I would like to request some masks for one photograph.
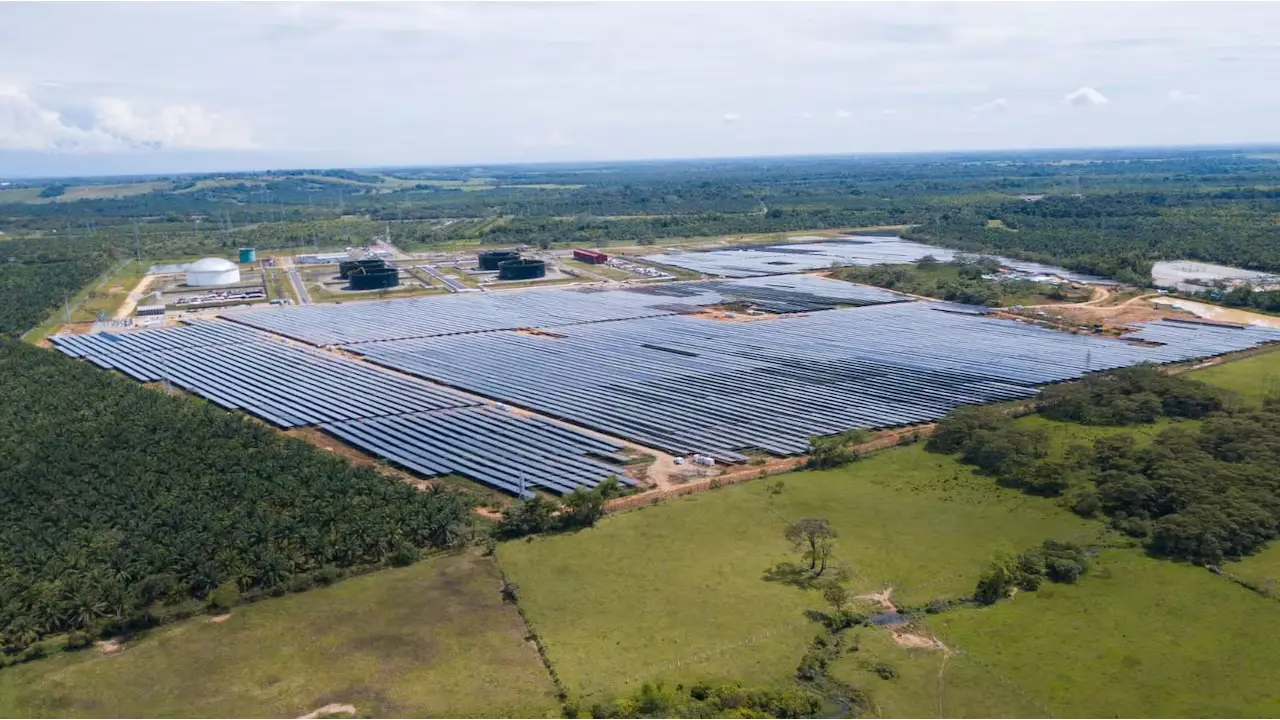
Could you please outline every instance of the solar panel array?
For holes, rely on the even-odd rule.
[[[61,351],[144,382],[165,380],[227,409],[243,410],[285,428],[316,425],[358,447],[427,476],[455,473],[512,493],[519,492],[519,477],[526,476],[528,488],[566,493],[579,486],[593,487],[618,471],[621,446],[569,428],[481,405],[481,401],[355,360],[279,342],[264,333],[228,323],[210,322],[175,328],[108,334],[55,336],[51,341]]]
[[[559,328],[553,337],[501,332],[372,343],[351,348],[375,362],[677,454],[699,452],[727,460],[741,460],[743,450],[757,448],[784,455],[805,452],[810,437],[855,428],[888,427],[938,419],[956,405],[1034,396],[1035,386],[1143,362],[1168,363],[1280,340],[1275,331],[1225,329],[1160,322],[1143,328],[1169,344],[1153,347],[1111,338],[1067,334],[1023,323],[933,310],[933,303],[903,303],[739,323],[678,316]]]
[[[954,260],[959,252],[890,236],[851,236],[829,241],[747,246],[700,251],[696,250],[647,256],[646,260],[722,277],[741,278],[815,271],[837,266],[914,263],[928,254],[944,262]],[[1029,273],[1057,275],[1073,281],[1097,284],[1117,284],[1109,279],[1071,272],[1063,268],[1027,261],[998,257],[1002,264]]]
[[[225,314],[225,319],[317,345],[336,345],[522,328],[553,327],[692,312],[702,307],[755,299],[774,311],[827,309],[836,305],[861,305],[903,301],[903,296],[880,289],[814,277],[800,276],[747,281],[726,281],[635,286],[624,289],[536,289],[524,291],[477,293],[334,305],[286,306]],[[679,298],[675,308],[669,298]]]
[[[115,369],[142,382],[166,381],[229,409],[244,410],[286,428],[336,421],[474,405],[477,401],[451,391],[405,378],[357,362],[275,342],[258,342],[154,352],[89,355],[88,360],[104,368]]]
[[[310,424],[423,475],[457,473],[509,492],[531,489],[565,492],[617,473],[620,445],[558,424],[492,408],[471,396],[406,377],[380,365],[675,454],[701,453],[736,462],[751,448],[786,455],[806,452],[810,437],[851,429],[897,426],[937,419],[956,406],[1034,396],[1037,386],[1143,362],[1166,363],[1204,357],[1280,341],[1280,331],[1169,321],[1141,325],[1130,340],[1062,333],[1023,323],[984,317],[982,308],[910,301],[887,291],[808,276],[773,277],[637,286],[621,290],[552,289],[253,311],[185,327],[51,338],[57,349],[147,382],[165,379],[229,409],[242,409],[286,428]],[[743,300],[784,317],[729,323],[691,314],[701,308]],[[336,344],[373,362],[284,343],[272,332],[318,344]],[[539,334],[515,331],[532,326],[555,330]]]
[[[245,327],[219,322],[197,322],[184,326],[112,333],[54,335],[50,339],[55,347],[64,353],[74,357],[103,356],[212,346],[269,340],[271,335]]]
[[[530,418],[490,407],[480,406],[430,413],[405,415],[322,425],[323,429],[348,443],[427,476],[459,474],[509,492],[530,497],[534,488],[565,494],[579,487],[593,487],[609,476],[617,474],[617,468],[591,455],[615,462],[626,462],[617,452],[623,447],[541,419]],[[618,476],[624,484],[635,484],[628,477]]]

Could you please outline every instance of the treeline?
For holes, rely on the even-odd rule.
[[[1083,516],[1105,515],[1115,528],[1142,540],[1152,554],[1213,565],[1258,551],[1280,531],[1280,421],[1280,403],[1267,402],[1262,409],[1243,409],[1224,392],[1179,376],[1166,376],[1151,368],[1134,368],[1045,391],[1041,411],[1051,417],[1090,424],[1115,425],[1150,423],[1161,417],[1201,419],[1196,429],[1174,426],[1162,432],[1144,446],[1129,432],[1102,435],[1090,444],[1074,443],[1058,458],[1052,457],[1046,432],[1014,424],[1008,416],[993,408],[960,408],[943,419],[927,447],[935,452],[960,453],[961,460],[1006,484],[1034,494],[1062,497],[1064,504]]]
[[[422,492],[365,468],[356,468],[299,440],[284,437],[265,426],[195,399],[170,397],[84,363],[14,341],[0,340],[0,645],[11,654],[50,634],[71,631],[90,635],[147,626],[173,608],[203,602],[225,606],[241,598],[302,589],[334,579],[353,567],[412,561],[424,550],[448,547],[470,536],[472,498],[443,488]]]
[[[990,258],[978,258],[941,263],[931,256],[927,256],[915,265],[881,265],[847,268],[836,272],[837,277],[852,282],[872,285],[911,294],[973,305],[1002,306],[1041,294],[1053,300],[1066,300],[1070,297],[1061,286],[1031,282],[1027,280],[987,280],[983,276],[999,272],[1000,262]]]

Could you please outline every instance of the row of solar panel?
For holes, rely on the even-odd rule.
[[[182,326],[115,333],[77,334],[54,335],[50,339],[54,346],[62,352],[75,357],[83,357],[95,355],[110,355],[222,345],[269,340],[271,336],[266,333],[246,327],[223,322],[205,321]]]
[[[617,463],[625,462],[618,445],[552,423],[484,406],[428,413],[405,415],[322,425],[322,429],[347,442],[425,476],[457,474],[512,493],[530,497],[534,488],[564,494],[580,487],[594,487],[609,476],[616,476],[627,485],[635,482],[619,474],[616,467],[593,456]]]
[[[524,291],[477,293],[348,304],[291,306],[225,313],[225,319],[317,345],[340,345],[397,339],[537,327],[553,327],[692,312],[702,307],[749,300],[777,312],[827,309],[836,305],[862,305],[903,301],[904,297],[881,289],[814,277],[798,276],[747,280],[639,285],[622,289],[537,289]],[[681,302],[673,305],[666,298],[679,298]]]
[[[505,332],[405,340],[357,346],[351,349],[378,363],[679,454],[701,452],[728,460],[741,460],[740,450],[758,448],[781,454],[805,452],[810,437],[858,427],[888,427],[936,419],[957,405],[1034,396],[1035,386],[1143,362],[1168,363],[1232,351],[1280,340],[1280,332],[1161,323],[1145,327],[1140,334],[1158,336],[1165,345],[1153,347],[1111,338],[1067,334],[1027,324],[972,315],[934,312],[932,303],[904,303],[755,322],[729,323],[694,317],[666,317],[559,328],[554,337]]]
[[[446,389],[435,387],[359,363],[276,342],[259,342],[152,352],[89,355],[88,360],[104,368],[116,369],[142,382],[166,381],[230,409],[243,409],[285,428],[327,422],[474,405],[477,401]]]

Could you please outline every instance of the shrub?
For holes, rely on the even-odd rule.
[[[239,589],[235,581],[227,581],[216,587],[212,593],[208,596],[208,606],[210,610],[217,611],[230,609],[238,603],[240,595]]]

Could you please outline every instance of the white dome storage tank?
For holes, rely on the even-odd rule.
[[[234,284],[240,281],[239,267],[233,262],[220,258],[205,258],[190,264],[186,270],[186,285],[194,287],[216,286]]]

